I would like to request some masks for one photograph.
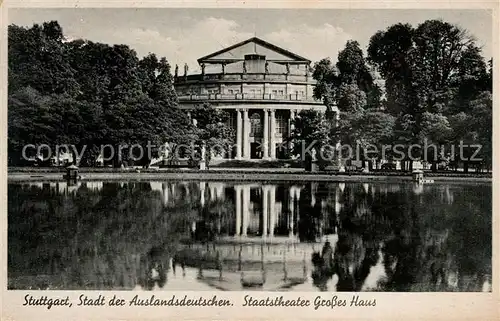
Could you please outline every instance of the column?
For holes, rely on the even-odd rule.
[[[268,196],[269,191],[267,186],[262,186],[262,196],[263,196],[262,200],[263,216],[262,221],[263,219],[263,227],[262,238],[266,238],[268,234],[268,218],[269,202],[268,203],[269,198]]]
[[[199,183],[200,195],[200,201],[202,208],[205,204],[205,198],[206,182],[201,182]]]
[[[297,205],[296,212],[297,214],[296,221],[299,222],[300,216],[300,206],[298,205],[300,201],[300,195],[301,189],[300,187],[296,187],[295,190],[295,198],[297,201]]]
[[[264,115],[263,134],[263,159],[268,159],[269,157],[269,111],[268,109],[264,109]]]
[[[275,134],[276,129],[275,118],[275,110],[271,109],[270,112],[270,157],[271,159],[275,159],[276,157],[276,153]]]
[[[243,187],[242,204],[242,236],[246,236],[247,234],[250,212],[249,214],[250,188],[249,186],[245,186]]]
[[[240,109],[236,109],[236,155],[236,159],[241,159],[242,145],[242,117]]]
[[[295,127],[292,121],[294,120],[296,115],[296,111],[292,109],[290,111],[290,124],[289,133],[290,135],[292,131],[293,131]]]
[[[248,115],[248,109],[243,109],[243,135],[242,139],[243,143],[242,142],[243,148],[243,159],[249,159],[250,157],[250,144],[249,140],[250,130],[250,123]]]
[[[217,196],[215,188],[213,184],[212,183],[208,183],[209,191],[209,200],[212,201],[217,200]]]
[[[311,191],[311,206],[314,207],[316,203],[316,198],[317,184],[316,182],[312,182],[310,183]]]
[[[339,189],[335,189],[335,206],[334,210],[336,215],[338,215],[339,214],[341,209],[340,198],[340,194]]]
[[[164,206],[165,205],[167,205],[169,200],[169,189],[167,184],[166,183],[162,183],[163,195]]]
[[[236,228],[235,235],[238,236],[240,235],[241,227],[241,218],[242,214],[241,207],[241,188],[240,186],[236,186],[234,187],[235,193],[235,205],[236,219],[236,223],[235,221]]]
[[[290,110],[290,123],[288,136],[291,137],[293,132],[295,128],[295,124],[294,126],[293,121],[295,119],[296,115],[296,110],[292,110],[294,109]],[[288,147],[290,152],[292,152],[294,146],[293,142],[290,142]],[[294,157],[291,153],[292,158]]]
[[[270,237],[274,237],[274,232],[276,221],[276,217],[275,198],[276,189],[275,185],[270,187],[269,196],[269,206],[270,226],[270,232],[269,230]]]
[[[173,198],[175,199],[177,195],[177,185],[175,183],[171,183],[171,187],[170,190]]]
[[[345,168],[343,164],[342,163],[341,144],[340,138],[336,144],[337,159],[336,159],[339,172],[345,172]],[[338,127],[339,125],[340,115],[339,111],[336,111],[335,116],[335,126]]]
[[[294,233],[293,228],[294,230],[294,219],[295,199],[295,187],[293,186],[291,186],[289,190],[289,215],[288,219],[289,229],[289,236],[292,237]]]
[[[224,199],[224,189],[225,185],[222,183],[217,183],[215,186],[216,196],[217,194],[217,199],[221,200]]]

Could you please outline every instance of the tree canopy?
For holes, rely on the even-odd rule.
[[[327,57],[314,64],[313,78],[317,81],[313,96],[324,101],[327,111],[323,119],[314,113],[304,112],[297,121],[292,139],[310,141],[320,134],[322,143],[336,146],[338,142],[362,145],[400,144],[407,147],[416,144],[431,143],[449,147],[447,153],[433,152],[429,161],[435,166],[441,160],[459,157],[456,144],[480,145],[479,161],[473,160],[474,148],[467,147],[463,161],[466,171],[469,164],[491,167],[492,139],[492,60],[485,61],[475,39],[464,28],[439,20],[428,20],[416,26],[398,23],[374,33],[365,52],[356,40],[348,40],[334,62]],[[8,147],[10,164],[20,164],[23,147],[29,144],[73,144],[79,151],[86,147],[81,165],[94,165],[100,151],[96,146],[129,146],[122,150],[122,160],[116,157],[111,161],[116,167],[135,154],[129,152],[134,143],[144,147],[149,143],[155,146],[151,154],[141,158],[139,163],[148,164],[151,157],[158,157],[158,147],[168,142],[174,145],[183,144],[190,140],[206,140],[208,145],[231,145],[234,135],[227,125],[228,115],[207,105],[200,106],[193,113],[201,126],[195,127],[185,112],[179,108],[168,61],[152,53],[142,58],[126,45],[109,45],[82,39],[67,41],[60,25],[55,20],[27,28],[14,25],[8,26]],[[405,169],[411,169],[412,163],[410,156],[424,158],[425,150],[416,155],[405,154]],[[313,131],[307,128],[317,125],[322,127]],[[335,112],[337,107],[340,114],[340,122]]]
[[[166,142],[178,143],[194,130],[185,112],[179,109],[168,62],[165,58],[157,58],[153,53],[140,59],[134,50],[125,45],[109,45],[80,39],[71,41],[65,40],[62,29],[55,20],[41,25],[36,24],[29,28],[10,25],[8,29],[9,53],[9,131],[8,140],[10,161],[14,164],[20,162],[22,147],[27,144],[45,144],[52,146],[59,144],[72,144],[81,149],[86,146],[85,159],[81,160],[82,165],[93,165],[99,152],[95,147],[109,144],[113,146],[138,144],[144,147],[148,143],[158,147]],[[128,149],[124,148],[122,161],[127,161]],[[139,161],[147,164],[149,159],[147,154]],[[156,156],[158,150],[153,147],[151,158]],[[116,156],[113,165],[120,165]]]
[[[473,36],[460,27],[440,20],[428,20],[415,27],[399,23],[377,32],[370,38],[366,59],[357,41],[348,41],[343,49],[339,52],[336,64],[326,58],[316,63],[313,76],[318,82],[314,92],[315,97],[323,100],[327,108],[327,116],[330,120],[330,139],[336,139],[349,144],[359,143],[363,148],[368,144],[401,144],[407,147],[415,143],[425,147],[425,143],[448,147],[448,152],[427,154],[427,160],[435,167],[436,163],[446,158],[459,158],[450,146],[462,143],[482,145],[479,164],[485,167],[491,167],[491,115],[492,69],[492,61],[486,62]],[[334,122],[331,114],[334,105],[340,110],[340,122]],[[466,159],[462,159],[466,171],[469,163],[475,163],[470,158],[474,151],[469,148]],[[406,152],[407,169],[411,169],[412,160]],[[420,154],[410,156],[423,158],[423,149]]]

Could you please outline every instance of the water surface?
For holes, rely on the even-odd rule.
[[[491,203],[492,193],[491,184],[437,184],[415,185],[411,183],[332,183],[326,182],[246,183],[155,181],[147,182],[126,181],[122,182],[82,182],[72,185],[65,182],[42,182],[8,183],[8,276],[10,289],[167,290],[218,290],[341,291],[491,291]],[[314,253],[321,253],[326,241],[331,245],[331,260],[312,260]]]

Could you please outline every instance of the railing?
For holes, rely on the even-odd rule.
[[[271,94],[261,94],[241,93],[236,94],[197,94],[179,95],[178,99],[182,101],[194,101],[227,100],[231,101],[236,100],[263,100],[270,101],[268,100],[277,101],[301,101],[311,103],[321,103],[320,101],[316,100],[312,97],[305,96],[298,94],[279,95]]]
[[[252,80],[259,81],[265,80],[271,82],[275,81],[300,82],[315,83],[315,81],[311,75],[283,74],[250,73],[220,73],[216,74],[199,74],[184,76],[179,76],[175,77],[175,84],[181,84],[186,82],[199,81],[254,81]]]

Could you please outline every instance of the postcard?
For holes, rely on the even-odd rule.
[[[492,110],[498,94],[498,3],[432,2],[395,3],[329,2],[157,2],[7,1],[2,6],[2,89],[4,141],[3,229],[2,320],[256,320],[382,320],[493,320],[499,318],[498,198],[494,198],[497,149],[493,148],[499,120]]]

